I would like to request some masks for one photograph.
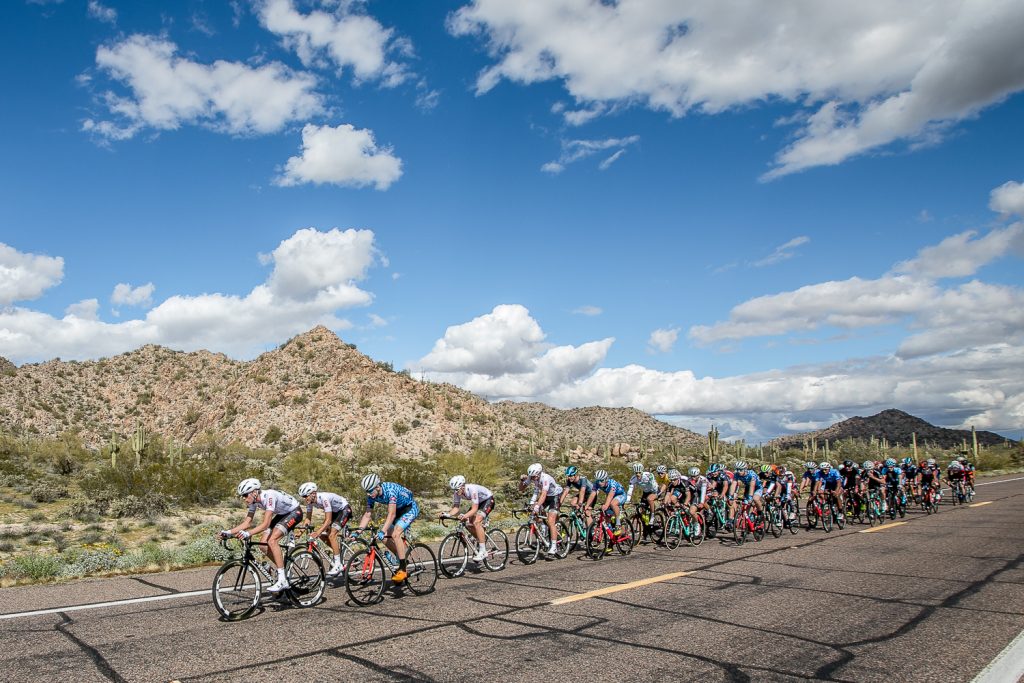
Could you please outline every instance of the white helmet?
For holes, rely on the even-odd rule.
[[[605,470],[596,470],[594,477],[594,482],[600,482],[604,481],[608,479],[608,472]]]
[[[819,465],[819,469],[820,469],[827,472],[832,468],[831,463],[830,463],[826,461],[822,461]]]
[[[657,466],[655,470],[657,474],[665,474],[667,471],[667,466],[662,464]]]
[[[935,458],[928,458],[926,462],[926,464],[930,466],[935,466],[936,462]]]
[[[643,470],[643,465],[639,462],[633,462],[630,467],[632,471],[636,474],[640,474]]]
[[[874,462],[870,460],[865,460],[865,461],[861,463],[862,468],[867,469],[872,469],[874,466]]]
[[[668,477],[673,480],[681,478],[682,476],[681,472],[674,468],[668,471]]]
[[[543,469],[542,465],[539,463],[533,463],[528,467],[527,471],[527,475],[530,477],[538,476],[542,473]]]
[[[463,487],[466,483],[466,478],[461,475],[455,475],[450,478],[449,483],[450,488],[454,491],[457,491]]]
[[[299,487],[298,492],[300,496],[304,498],[318,491],[318,487],[316,483],[312,482],[306,482]]]
[[[688,475],[691,477],[698,477],[700,474],[700,469],[697,467],[691,467],[688,471]]]
[[[379,475],[374,472],[363,477],[361,481],[361,486],[365,492],[370,493],[378,486],[381,484],[381,479]]]
[[[963,469],[963,465],[958,461],[954,460],[949,464],[949,469],[954,471],[958,471]]]
[[[261,482],[255,478],[248,478],[239,483],[237,490],[237,495],[240,497],[244,497],[253,491],[258,490],[262,488]]]
[[[743,471],[749,468],[745,461],[736,461],[733,468],[737,471]]]

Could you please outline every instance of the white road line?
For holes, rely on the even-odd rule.
[[[1024,674],[1024,630],[1006,647],[973,679],[972,683],[1005,683],[1018,681]]]
[[[132,604],[166,600],[212,594],[210,589],[194,591],[128,599],[98,603],[70,606],[0,615],[0,620],[5,620],[66,612],[94,609]]]

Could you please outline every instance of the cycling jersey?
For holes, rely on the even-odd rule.
[[[414,504],[413,496],[410,490],[398,484],[390,482],[385,482],[380,485],[382,491],[379,497],[367,496],[367,508],[372,509],[376,503],[387,505],[394,504],[399,509],[405,508]]]
[[[865,477],[866,477],[869,489],[879,489],[882,483],[875,478],[880,478],[883,476],[882,472],[877,469],[873,469],[865,472]]]
[[[827,472],[823,470],[819,470],[815,479],[816,482],[823,482],[824,488],[829,490],[833,490],[841,483],[842,478],[837,470],[830,468]]]
[[[580,475],[575,483],[567,480],[564,488],[572,488],[583,491],[588,494],[594,491],[594,484],[585,477]]]
[[[843,487],[847,489],[854,488],[857,484],[860,474],[860,470],[857,466],[845,467],[845,466],[839,469],[839,473],[842,478]]]
[[[750,496],[756,493],[760,493],[762,489],[762,484],[760,479],[752,470],[748,470],[743,474],[737,474],[736,477],[737,481],[744,487],[745,487],[746,495]]]
[[[964,478],[966,472],[962,469],[950,469],[947,473],[947,479],[951,481],[955,481]]]
[[[626,492],[626,496],[627,500],[631,499],[634,487],[638,487],[645,495],[657,492],[659,488],[655,480],[654,475],[649,472],[643,472],[639,475],[635,475],[630,479],[628,488]]]
[[[806,469],[803,474],[801,480],[802,481],[806,480],[810,480],[812,484],[816,480],[817,470],[811,469]]]
[[[904,466],[904,472],[908,481],[912,481],[916,479],[921,470],[915,465],[908,466]]]
[[[882,471],[887,487],[894,487],[901,483],[902,469],[898,466],[893,467],[884,467]]]
[[[458,507],[463,500],[468,500],[479,506],[493,497],[492,492],[484,486],[473,484],[465,484],[465,496],[456,491],[453,498],[453,506]]]
[[[691,499],[691,502],[703,504],[706,500],[709,481],[705,476],[701,475],[690,479],[690,485],[697,500]]]
[[[316,503],[307,505],[307,517],[311,518],[312,510],[314,506],[323,510],[326,515],[334,515],[349,507],[349,503],[346,498],[337,494],[325,492],[318,492],[316,496]]]
[[[594,483],[595,490],[605,492],[614,497],[620,496],[625,497],[625,490],[622,485],[613,479],[609,478],[601,482]]]
[[[922,484],[930,484],[935,478],[935,471],[929,467],[925,467],[920,469],[919,473],[920,479]]]
[[[547,502],[552,498],[557,498],[562,494],[563,490],[550,474],[542,472],[539,477],[538,481],[534,482],[534,492],[529,505],[535,504],[541,493],[546,493],[546,497],[545,502]]]
[[[299,508],[299,502],[289,494],[271,489],[260,491],[259,496],[255,502],[248,506],[248,511],[251,515],[258,509],[267,511],[274,515],[281,515],[289,513]]]

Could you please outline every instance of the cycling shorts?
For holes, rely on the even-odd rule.
[[[280,529],[282,535],[286,534],[294,528],[303,518],[303,513],[300,506],[289,512],[280,514],[273,517],[270,524],[270,529]]]
[[[617,501],[620,509],[621,510],[626,503],[626,499],[625,492],[616,496],[613,496],[612,499]]]
[[[332,521],[331,528],[340,531],[344,528],[352,516],[352,511],[351,506],[346,506],[346,507],[336,512],[332,512]]]
[[[839,487],[839,483],[838,479],[837,481],[825,481],[823,488],[827,491],[836,491]]]
[[[395,514],[396,518],[394,526],[403,531],[407,529],[419,514],[419,509],[417,504],[414,500],[410,505],[397,509]]]
[[[478,504],[478,514],[482,514],[485,518],[488,516],[495,506],[495,502],[493,496],[486,499]]]
[[[560,507],[559,496],[552,495],[548,495],[540,506],[548,512],[557,512]]]

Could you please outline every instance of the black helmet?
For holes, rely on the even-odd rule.
[[[844,461],[844,467],[849,468],[853,467],[853,461],[848,459]]]

